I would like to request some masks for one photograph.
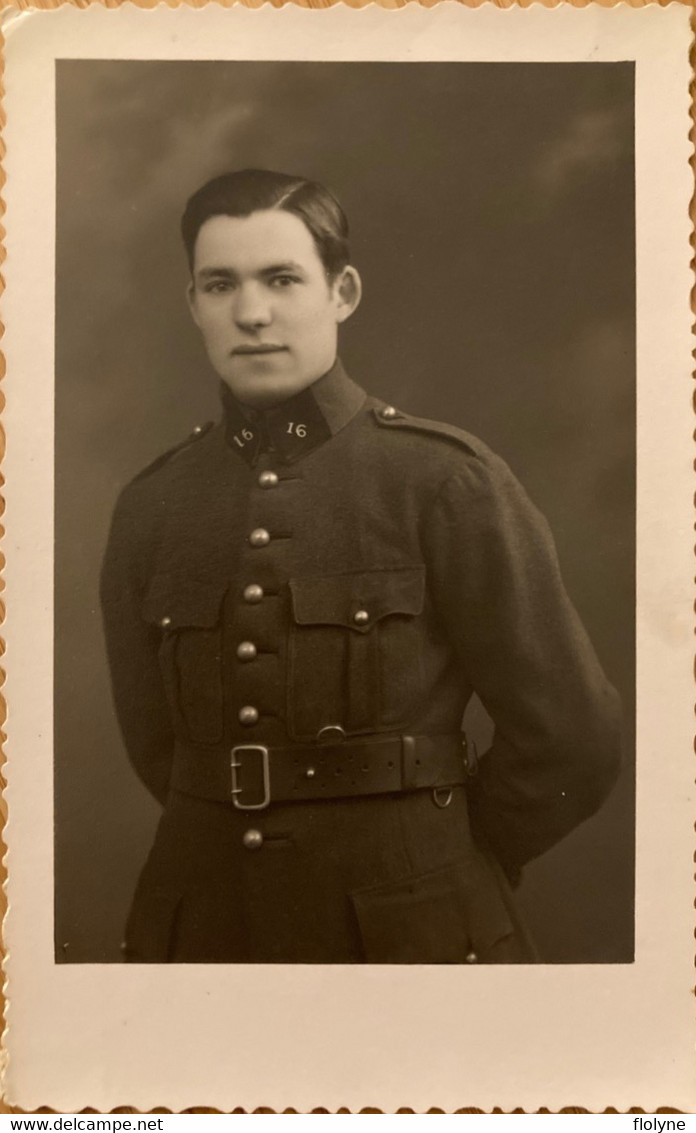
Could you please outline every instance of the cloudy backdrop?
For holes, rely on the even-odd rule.
[[[230,168],[255,165],[305,174],[326,183],[342,201],[351,222],[353,258],[365,285],[364,303],[346,328],[341,351],[347,369],[365,388],[415,414],[451,421],[479,435],[508,461],[552,524],[568,589],[626,706],[628,760],[622,781],[604,811],[528,870],[519,896],[547,961],[626,961],[632,957],[632,817],[634,430],[633,68],[628,64],[378,64],[60,61],[57,66],[56,605],[56,896],[57,960],[117,961],[122,926],[139,867],[146,857],[158,811],[129,769],[113,717],[98,608],[98,571],[115,494],[137,471],[202,421],[218,416],[217,387],[183,300],[188,275],[177,227],[186,197],[208,178]]]

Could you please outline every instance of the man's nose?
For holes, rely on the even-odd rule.
[[[268,325],[271,320],[269,297],[264,293],[264,289],[255,284],[239,286],[235,296],[234,311],[234,318],[237,325],[244,329],[251,329]]]

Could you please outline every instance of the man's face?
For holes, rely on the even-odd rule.
[[[277,404],[305,389],[330,369],[336,358],[338,325],[352,313],[360,297],[358,274],[349,266],[330,283],[311,234],[299,217],[282,210],[261,210],[246,217],[212,216],[201,226],[195,246],[192,279],[187,295],[194,320],[200,329],[211,364],[236,397],[245,404],[261,407]]]

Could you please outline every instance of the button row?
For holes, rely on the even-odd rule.
[[[238,711],[238,719],[243,726],[253,726],[259,721],[259,711],[255,706],[245,705]],[[250,584],[243,590],[243,599],[248,604],[258,604],[264,599],[264,589],[259,584]],[[253,642],[245,641],[238,644],[236,652],[239,660],[245,662],[254,660],[257,656],[257,647]],[[255,548],[266,547],[270,541],[270,534],[265,528],[256,528],[249,535],[248,539],[251,546]],[[277,473],[267,469],[258,476],[258,485],[265,490],[276,488],[280,482]],[[259,848],[263,841],[263,836],[259,831],[251,830],[244,835],[244,845],[248,848]],[[168,629],[172,623],[171,617],[163,616],[159,623],[162,629]],[[199,435],[203,430],[198,427],[194,430],[194,435]]]
[[[253,661],[257,656],[257,647],[253,642],[243,641],[237,646],[236,653],[239,660],[245,662]],[[270,541],[270,534],[265,528],[256,528],[249,534],[248,541],[253,548],[260,548],[267,546]],[[243,726],[253,726],[258,722],[259,714],[257,707],[246,705],[239,710],[238,719]],[[250,584],[243,591],[244,601],[249,604],[258,604],[264,599],[264,589],[257,584]],[[266,490],[277,488],[279,481],[278,473],[268,470],[259,474],[258,483],[261,488]],[[263,841],[263,835],[258,830],[248,830],[244,836],[244,845],[251,849],[260,847]]]
[[[257,658],[257,647],[253,642],[243,641],[237,645],[236,654],[240,661],[249,662]],[[239,710],[238,715],[239,722],[244,726],[249,727],[255,725],[259,719],[258,709],[254,706],[246,705]],[[264,599],[264,590],[259,584],[250,584],[244,589],[243,594],[244,601],[249,604],[258,604]],[[268,533],[261,529],[257,529],[250,538],[250,542],[255,535],[262,535],[268,540]],[[262,542],[254,545],[263,545]]]

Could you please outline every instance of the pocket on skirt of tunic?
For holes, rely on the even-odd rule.
[[[370,963],[406,963],[423,964],[509,961],[508,949],[499,947],[514,938],[514,927],[494,880],[468,875],[471,863],[461,862],[425,874],[352,891],[351,896],[358,922],[366,960]]]
[[[127,962],[140,963],[166,963],[172,959],[176,922],[182,898],[182,894],[176,890],[158,886],[143,890],[137,890],[127,922],[124,945],[124,957]]]

